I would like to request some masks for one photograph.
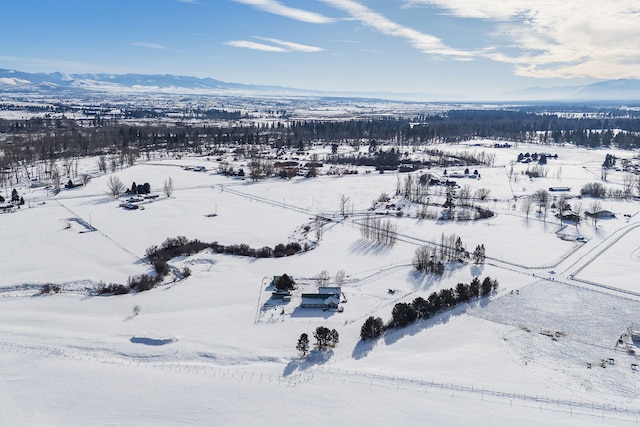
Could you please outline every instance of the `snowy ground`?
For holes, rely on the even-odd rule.
[[[355,425],[632,425],[640,415],[640,378],[631,365],[640,362],[616,342],[629,327],[640,324],[637,278],[640,258],[638,201],[604,201],[602,207],[618,214],[616,219],[562,227],[556,218],[522,214],[517,196],[557,185],[570,186],[575,196],[584,183],[596,181],[606,152],[560,147],[547,178],[509,182],[506,170],[519,151],[546,152],[550,148],[524,145],[503,150],[469,145],[446,148],[452,150],[483,150],[496,154],[495,166],[481,170],[482,179],[468,184],[492,190],[486,206],[496,211],[496,217],[475,222],[449,222],[393,217],[403,238],[394,247],[381,247],[362,239],[357,224],[337,216],[340,195],[348,196],[355,213],[367,211],[382,192],[395,193],[397,174],[365,174],[252,182],[216,175],[217,163],[198,158],[156,160],[116,172],[124,184],[149,182],[158,191],[169,176],[175,182],[175,194],[144,203],[144,210],[126,211],[105,193],[108,176],[95,177],[88,185],[49,197],[44,189],[25,190],[26,205],[16,213],[0,215],[2,274],[0,289],[0,372],[0,414],[8,425],[280,425],[345,423]],[[152,271],[141,259],[148,247],[178,235],[226,244],[246,243],[255,248],[302,239],[316,248],[308,252],[279,259],[251,259],[205,252],[171,261],[173,267],[190,267],[192,276],[143,293],[118,296],[91,296],[88,291],[100,281],[125,283],[129,276]],[[394,305],[477,277],[495,277],[501,284],[497,293],[366,343],[359,340],[360,326],[370,314],[388,320]],[[485,265],[452,264],[442,277],[417,275],[410,264],[417,245],[439,241],[441,234],[458,233],[469,250],[483,242],[489,256]],[[347,272],[342,313],[299,308],[300,292],[316,288],[314,277],[323,270]],[[300,358],[294,348],[299,336],[323,325],[339,331],[341,341],[334,349]],[[301,287],[287,305],[270,302],[269,278],[284,272],[294,277]],[[317,214],[333,217],[316,246],[314,231],[303,232]],[[62,293],[37,295],[42,283],[62,284]],[[207,165],[208,172],[186,171],[182,166]],[[619,185],[622,179],[612,171],[608,185]]]

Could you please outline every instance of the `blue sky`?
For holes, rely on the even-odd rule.
[[[0,3],[0,67],[32,72],[107,73],[136,73],[189,75],[239,83],[273,85],[333,91],[402,92],[488,98],[516,89],[537,86],[577,85],[607,79],[640,77],[640,5],[637,0],[310,0],[7,0]]]

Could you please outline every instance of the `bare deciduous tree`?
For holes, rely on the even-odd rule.
[[[318,241],[322,240],[323,231],[324,221],[321,216],[316,216],[314,222],[314,226],[316,238],[317,242]]]
[[[92,178],[90,174],[85,173],[83,174],[82,174],[80,178],[82,183],[84,187],[85,186],[89,183]]]
[[[349,215],[349,202],[350,198],[344,194],[340,195],[339,207],[339,211],[341,215],[343,218],[347,218]]]
[[[490,190],[486,188],[480,188],[476,190],[475,195],[475,196],[478,200],[485,201],[488,197],[490,193]]]
[[[164,181],[163,190],[164,194],[168,197],[170,197],[173,193],[174,188],[172,179],[173,178],[169,177]]]
[[[52,164],[51,172],[51,176],[53,188],[54,193],[56,194],[60,192],[60,173],[56,165]]]
[[[111,176],[108,181],[107,186],[108,190],[108,194],[115,198],[119,197],[125,190],[125,186],[120,179],[116,176]]]
[[[521,208],[522,212],[526,215],[527,219],[528,219],[533,203],[533,201],[531,197],[525,197],[522,201]]]
[[[471,186],[468,184],[464,184],[460,189],[458,193],[458,199],[461,205],[465,206],[469,206],[469,204],[471,196]]]
[[[103,155],[99,156],[99,157],[97,162],[99,171],[103,173],[106,173],[107,167],[107,163],[106,156]]]
[[[344,284],[346,276],[346,272],[345,271],[341,269],[342,270],[338,270],[335,275],[335,280],[336,286],[342,287]]]
[[[623,177],[623,194],[625,198],[630,198],[633,194],[633,189],[635,182],[635,176],[630,173],[625,173]]]
[[[597,223],[599,219],[598,215],[597,215],[602,209],[601,204],[599,200],[593,200],[590,205],[590,207],[589,207],[593,225],[597,228]]]
[[[315,277],[316,283],[317,281],[318,286],[326,286],[328,283],[330,279],[330,275],[328,271],[327,270],[323,270]]]

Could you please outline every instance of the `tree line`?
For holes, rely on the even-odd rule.
[[[421,297],[417,297],[410,303],[403,302],[395,304],[392,313],[392,318],[386,325],[380,317],[369,316],[361,327],[361,340],[376,339],[388,329],[405,327],[418,320],[430,318],[441,312],[452,308],[459,304],[465,303],[475,298],[486,296],[499,287],[498,281],[487,276],[482,281],[477,277],[473,279],[471,283],[458,283],[455,288],[442,289],[438,292],[432,292],[426,300]]]

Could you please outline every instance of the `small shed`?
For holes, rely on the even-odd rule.
[[[599,219],[608,218],[615,218],[615,213],[612,212],[607,210],[600,210],[602,211],[593,212],[589,212],[589,211],[585,212],[585,215],[594,218],[594,217]]]

